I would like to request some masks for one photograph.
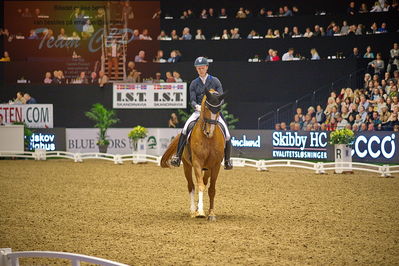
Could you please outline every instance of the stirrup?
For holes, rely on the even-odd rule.
[[[230,160],[225,160],[224,166],[225,164],[224,169],[227,170],[231,170],[233,167],[232,161]]]
[[[177,155],[176,154],[172,156],[171,161],[172,162],[170,162],[172,166],[179,167],[181,162],[181,158]]]

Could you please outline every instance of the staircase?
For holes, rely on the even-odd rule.
[[[122,81],[126,79],[126,63],[127,45],[127,41],[128,35],[126,30],[123,24],[116,19],[110,19],[112,12],[106,12],[106,22],[104,25],[104,34],[102,40],[102,68],[107,75],[110,81],[114,82],[118,82]],[[118,59],[118,75],[115,80],[115,71],[113,68],[111,73],[109,72],[108,67],[108,62],[110,59],[107,54],[107,47],[109,47],[114,39],[120,48],[121,53]],[[111,25],[109,21],[118,21]]]

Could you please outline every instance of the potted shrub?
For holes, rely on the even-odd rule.
[[[139,125],[138,125],[131,130],[128,135],[128,138],[132,141],[133,153],[137,153],[139,148],[138,145],[139,141],[144,139],[147,135],[148,131],[146,128]]]
[[[105,108],[102,104],[97,103],[93,105],[89,112],[84,113],[88,118],[96,122],[94,127],[99,129],[99,136],[97,144],[99,147],[99,153],[106,153],[109,144],[109,140],[107,138],[106,133],[109,127],[117,123],[120,120],[116,116],[116,112],[113,110],[109,110]]]
[[[335,173],[352,172],[351,168],[352,166],[352,150],[351,146],[355,140],[355,136],[353,131],[349,129],[341,129],[333,131],[330,135],[330,144],[334,145],[335,162],[336,168]]]

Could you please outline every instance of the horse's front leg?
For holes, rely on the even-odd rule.
[[[198,190],[198,205],[196,217],[199,218],[205,218],[205,213],[203,207],[203,194],[205,190],[205,185],[203,180],[202,169],[201,165],[197,162],[193,164],[194,172],[196,177]]]
[[[216,221],[216,217],[214,209],[214,200],[216,192],[216,183],[220,168],[220,164],[217,164],[216,166],[211,169],[211,173],[210,184],[208,191],[208,193],[210,201],[210,206],[208,218],[208,221]]]

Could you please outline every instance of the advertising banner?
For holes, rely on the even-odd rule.
[[[66,128],[66,150],[70,152],[98,152],[98,146],[96,145],[98,137],[98,129],[90,128],[78,128],[70,129]],[[157,128],[148,128],[148,134],[144,141],[147,154],[157,156],[162,155],[170,143],[173,138],[177,135],[180,130],[179,129]],[[128,137],[129,132],[133,129],[130,128],[112,128],[107,131],[107,135],[110,142],[107,153],[114,154],[132,154],[133,147],[131,141]]]
[[[186,108],[187,104],[186,96],[187,94],[187,83],[156,83],[152,84],[142,83],[113,83],[113,108],[120,109],[163,109]]]
[[[356,139],[352,148],[352,155],[353,161],[365,162],[369,162],[388,163],[399,164],[399,132],[384,132],[372,131],[370,132],[364,132],[356,134]]]
[[[39,128],[37,129],[33,129],[32,132],[33,133],[29,140],[29,150],[33,151],[37,149],[43,149],[47,151],[66,151],[65,138],[65,128]]]
[[[302,159],[323,160],[328,159],[328,153],[327,149],[328,139],[328,133],[326,132],[311,131],[309,132],[301,131],[303,132],[289,131],[273,131],[272,135],[272,139],[270,142],[272,146],[272,158]]]
[[[53,128],[53,104],[18,104],[14,105],[10,104],[0,104],[0,115],[2,118],[4,124],[11,124],[15,122],[23,122],[30,128]]]

